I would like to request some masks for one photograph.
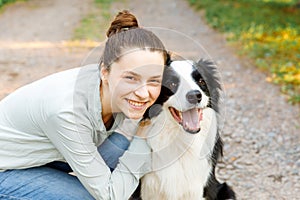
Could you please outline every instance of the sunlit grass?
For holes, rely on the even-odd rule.
[[[27,0],[0,0],[0,15],[5,9],[5,7],[10,5],[11,4],[16,3],[14,2],[25,1],[29,1]]]
[[[300,9],[297,0],[224,0],[220,1],[216,0],[190,0],[191,4],[200,9],[204,9],[207,22],[213,27],[227,34],[228,39],[236,44],[239,44],[241,53],[253,59],[258,67],[268,72],[269,76],[267,80],[280,85],[283,92],[289,96],[289,101],[293,103],[300,103],[300,13]]]
[[[16,0],[0,0],[0,7],[5,4],[14,2]]]
[[[110,6],[113,1],[114,0],[95,0],[95,5],[88,15],[81,20],[80,26],[77,27],[74,32],[74,36],[73,39],[76,40],[84,40],[97,41],[101,41],[105,39],[105,31],[109,25],[109,20],[111,17],[109,10]]]

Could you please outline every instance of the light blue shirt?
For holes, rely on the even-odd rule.
[[[80,181],[93,196],[97,199],[128,199],[137,186],[141,176],[150,171],[150,149],[145,140],[138,138],[133,139],[128,149],[119,160],[117,167],[112,173],[98,152],[97,148],[112,132],[120,121],[124,119],[123,114],[118,114],[115,119],[115,123],[110,131],[107,131],[101,117],[101,107],[99,90],[100,82],[100,76],[97,63],[80,68],[73,69],[54,74],[20,88],[5,98],[0,103],[0,171],[4,171],[10,169],[19,169],[40,166],[53,161],[67,161]]]

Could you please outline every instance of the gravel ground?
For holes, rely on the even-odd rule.
[[[119,3],[114,3],[111,9],[112,14],[123,8],[129,9],[136,14],[142,26],[149,27],[163,27],[177,31],[154,28],[153,29],[164,41],[168,49],[178,52],[187,58],[195,59],[204,58],[212,58],[219,66],[223,81],[226,94],[225,103],[225,122],[222,135],[224,142],[225,156],[218,166],[217,175],[220,179],[228,182],[235,190],[239,199],[299,199],[300,185],[300,137],[299,133],[300,125],[300,111],[298,106],[291,106],[286,101],[286,97],[281,94],[278,87],[266,82],[266,76],[254,68],[250,61],[236,56],[235,50],[227,45],[224,36],[217,33],[206,25],[200,14],[193,11],[184,0],[132,0]],[[61,42],[70,38],[73,30],[82,16],[86,14],[92,4],[92,0],[85,1],[75,0],[45,0],[41,1],[32,0],[27,2],[19,2],[9,7],[0,16],[0,99],[18,87],[48,74],[70,68],[79,66],[90,49],[72,49],[62,46]],[[199,44],[204,48],[199,48]]]

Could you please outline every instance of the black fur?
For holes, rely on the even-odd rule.
[[[213,109],[218,113],[218,122],[220,121],[221,111],[220,107],[221,103],[222,91],[222,87],[219,73],[216,66],[212,61],[200,59],[195,66],[197,68],[197,72],[194,72],[193,75],[194,79],[202,81],[203,78],[206,84],[200,88],[210,97],[210,101],[209,106]],[[210,158],[210,161],[212,165],[212,170],[211,175],[209,179],[208,184],[204,189],[204,193],[203,196],[208,200],[219,200],[232,199],[236,199],[234,191],[225,183],[221,183],[216,179],[215,174],[215,169],[218,161],[223,155],[223,142],[220,136],[220,127],[218,127],[216,142],[214,147],[213,152]]]
[[[176,92],[180,83],[180,81],[178,75],[168,66],[166,66],[164,70],[163,77],[162,85],[161,87],[161,91],[159,96],[155,103],[149,108],[146,111],[144,115],[144,119],[149,119],[158,115],[161,111],[161,107],[163,104],[165,102]]]
[[[220,79],[220,75],[215,64],[212,61],[200,59],[196,64],[195,67],[197,68],[197,72],[201,75],[206,83],[208,89],[208,93],[210,97],[210,106],[218,113],[220,113],[220,107],[219,109],[220,104],[222,89],[222,87]]]
[[[207,96],[210,96],[210,93],[207,85],[205,80],[203,78],[199,71],[198,69],[197,71],[197,67],[192,73],[192,76],[195,81],[198,84],[202,91],[204,91]],[[211,107],[211,105],[208,106]]]

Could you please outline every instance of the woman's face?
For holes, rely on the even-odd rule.
[[[104,83],[108,84],[110,95],[111,106],[112,112],[123,112],[128,117],[132,119],[138,119],[142,117],[147,108],[151,106],[158,97],[160,92],[164,65],[163,53],[157,51],[135,50],[125,54],[119,58],[119,60],[111,65],[110,72],[104,69],[102,73],[106,77]]]

